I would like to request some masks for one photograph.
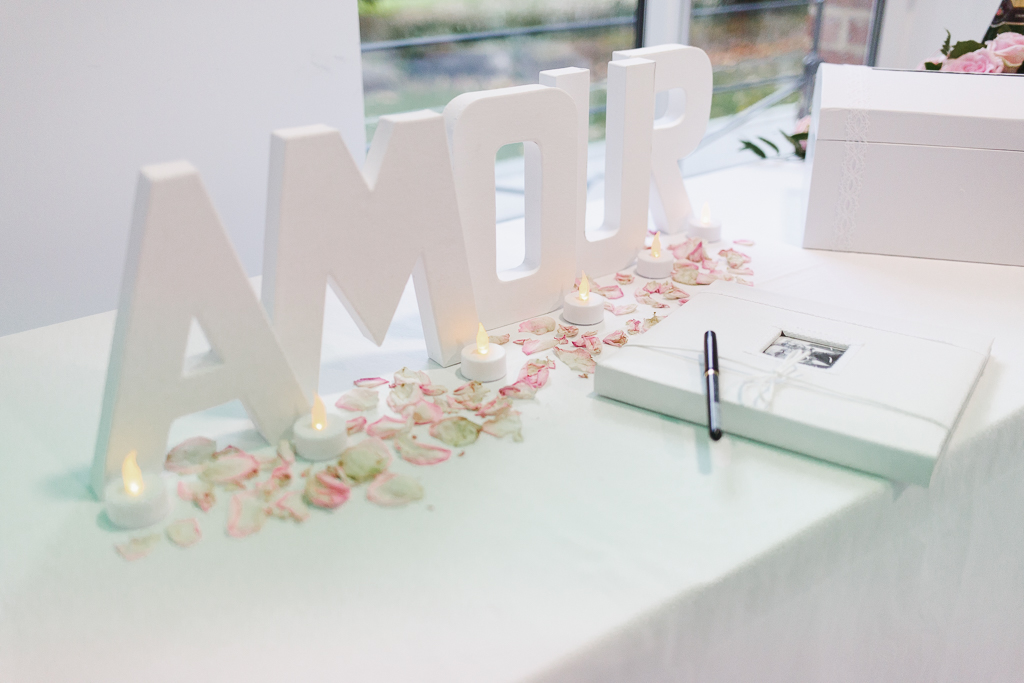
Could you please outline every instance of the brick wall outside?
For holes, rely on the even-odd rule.
[[[826,62],[833,63],[860,64],[864,62],[870,31],[873,0],[825,0],[820,47],[821,58]]]

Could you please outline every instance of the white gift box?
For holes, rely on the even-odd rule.
[[[844,310],[763,292],[733,283],[716,282],[663,322],[597,365],[594,390],[600,395],[696,423],[707,425],[701,352],[705,330],[715,330],[718,343],[722,431],[893,479],[927,486],[936,463],[988,359],[992,339],[957,330],[938,330],[925,325]],[[804,360],[786,351],[792,345],[817,349]]]
[[[818,70],[808,150],[810,180],[803,246],[812,248],[1024,266],[1024,224],[1019,203],[1024,180],[1024,77],[923,71],[893,71],[857,66],[823,64]]]

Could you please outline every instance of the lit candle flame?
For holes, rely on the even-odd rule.
[[[145,486],[141,470],[137,463],[137,450],[132,450],[125,458],[122,465],[122,475],[125,491],[131,496],[138,496],[143,493]]]
[[[588,300],[590,291],[589,281],[584,271],[582,273],[581,279],[579,287],[579,299],[584,302]]]
[[[656,259],[661,257],[661,252],[660,233],[656,232],[652,241],[651,250],[651,256]]]
[[[711,218],[710,205],[706,202],[703,206],[701,214],[701,221],[703,225],[709,225],[711,222]]]
[[[325,406],[318,394],[315,394],[312,409],[312,428],[318,431],[323,431],[327,421]]]
[[[478,331],[476,337],[476,344],[478,353],[485,356],[489,350],[489,338],[481,323],[478,323]]]

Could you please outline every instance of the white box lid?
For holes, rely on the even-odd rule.
[[[948,72],[883,70],[862,66],[821,64],[817,76],[814,112],[814,134],[818,140],[858,140],[868,142],[1000,150],[1024,151],[1024,76],[1005,74],[965,74]]]

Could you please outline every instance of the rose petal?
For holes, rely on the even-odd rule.
[[[285,439],[280,439],[278,445],[277,454],[283,464],[290,465],[294,464],[296,458],[294,450],[289,441]],[[366,418],[357,418],[361,420]]]
[[[599,341],[596,336],[590,335],[582,337],[580,340],[573,342],[573,347],[584,348],[594,354],[600,354],[602,349]]]
[[[372,389],[383,385],[388,384],[388,380],[378,377],[371,378],[363,378],[355,380],[353,383],[355,387]]]
[[[378,478],[367,490],[367,497],[371,502],[383,506],[398,506],[422,499],[423,495],[423,487],[418,481],[410,476],[393,473],[388,473]]]
[[[512,436],[512,440],[520,443],[523,439],[521,431],[522,425],[520,417],[518,412],[513,410],[506,410],[483,424],[481,431],[497,438],[502,438],[506,436]]]
[[[417,465],[433,465],[447,460],[451,454],[450,450],[435,446],[423,444],[413,440],[409,434],[401,434],[395,438],[395,447],[398,453],[404,460]]]
[[[409,368],[404,367],[394,374],[394,385],[398,386],[406,384],[413,384],[417,385],[426,384],[430,384],[430,377],[426,372],[410,370]]]
[[[518,379],[525,382],[536,389],[542,388],[547,382],[549,378],[549,370],[554,366],[554,362],[549,359],[537,360],[531,359],[524,365],[519,374]]]
[[[268,479],[259,483],[254,487],[254,491],[267,500],[281,490],[286,489],[291,482],[292,478],[289,464],[283,464],[274,470]]]
[[[658,313],[654,313],[651,318],[644,319],[644,332],[661,322],[665,318],[659,318],[657,314]]]
[[[254,492],[245,491],[233,495],[230,501],[227,528],[228,534],[233,537],[240,538],[247,536],[260,530],[268,517],[267,504]]]
[[[423,392],[418,384],[405,383],[396,385],[389,393],[386,402],[391,409],[397,413],[401,413],[402,409],[423,399]]]
[[[123,544],[114,545],[117,551],[126,561],[134,561],[146,557],[160,540],[160,535],[155,533],[141,537],[133,538]]]
[[[346,475],[356,483],[363,483],[371,480],[383,472],[389,467],[392,457],[390,451],[382,440],[375,438],[367,438],[357,444],[345,449],[340,456],[340,464]]]
[[[729,268],[729,273],[736,275],[753,276],[754,272],[749,268],[745,267],[743,268]]]
[[[541,335],[554,330],[556,326],[556,322],[551,316],[542,316],[524,322],[520,324],[518,331],[537,335]]]
[[[748,239],[739,239],[732,242],[737,245],[751,247],[755,245],[755,241]]]
[[[425,396],[430,396],[432,397],[444,394],[448,391],[447,387],[439,384],[424,384],[419,386],[421,391]]]
[[[324,509],[334,509],[340,506],[348,500],[351,488],[328,468],[318,472],[307,479],[305,494],[306,500],[311,504]]]
[[[187,474],[200,471],[205,463],[211,460],[217,449],[215,441],[204,437],[192,437],[180,443],[168,452],[165,462],[165,469],[182,474]]]
[[[512,404],[511,399],[505,396],[498,396],[495,399],[481,407],[476,413],[479,417],[489,417],[500,413],[505,410],[511,409]]]
[[[713,283],[717,279],[714,275],[702,273],[698,273],[694,284],[699,285],[708,285]]]
[[[524,380],[520,380],[499,390],[499,394],[508,398],[524,400],[525,399],[534,399],[536,395],[537,389]]]
[[[379,398],[377,390],[371,388],[357,387],[342,395],[334,404],[337,408],[353,412],[357,412],[373,410],[377,407]]]
[[[368,426],[366,432],[368,436],[383,439],[390,439],[401,433],[408,431],[412,427],[411,422],[407,419],[400,419],[389,416],[384,416]]]
[[[617,347],[622,347],[627,343],[628,339],[627,335],[622,330],[617,330],[604,338],[603,341],[606,344]]]
[[[364,430],[367,424],[367,418],[360,416],[346,421],[346,426],[347,434],[351,436]]]
[[[560,325],[559,323],[558,328],[559,335],[565,338],[573,338],[577,336],[579,332],[579,328],[571,325],[567,326]]]
[[[431,424],[443,418],[444,413],[440,406],[428,401],[421,399],[414,404],[408,405],[402,409],[401,414],[406,417],[411,419],[415,425]]]
[[[524,345],[526,341],[528,341],[527,337],[522,339],[519,339],[513,340],[512,344],[520,345],[520,346]]]
[[[642,321],[635,319],[631,319],[627,321],[627,333],[631,335],[636,334],[642,332],[641,325],[642,327]]]
[[[275,502],[273,508],[273,512],[276,516],[284,518],[290,518],[298,522],[302,522],[309,518],[310,514],[309,509],[304,500],[302,492],[296,491],[288,491]]]
[[[439,406],[445,414],[452,414],[457,413],[466,408],[461,404],[451,395],[446,395],[433,400]]]
[[[634,279],[634,275],[631,273],[616,273],[614,277],[619,284],[624,285],[632,283]]]
[[[741,277],[736,277],[735,280],[737,283],[748,286],[753,286],[753,283]]]
[[[188,519],[178,520],[168,525],[165,531],[169,539],[180,547],[189,547],[200,541],[202,536],[197,518],[190,518]]]
[[[460,416],[446,418],[431,426],[429,435],[450,446],[457,447],[469,445],[477,441],[481,427],[477,423]]]
[[[239,484],[246,479],[256,475],[261,467],[259,461],[252,455],[236,449],[236,452],[220,456],[205,465],[199,476],[203,480],[212,484],[225,484],[232,483]]]
[[[488,338],[490,343],[501,345],[508,343],[510,339],[510,334],[506,333],[506,334],[498,336],[489,336]]]
[[[490,391],[478,381],[471,381],[455,389],[453,393],[456,401],[466,410],[477,410]]]
[[[631,303],[618,306],[615,306],[609,303],[605,303],[605,309],[613,313],[613,315],[619,316],[633,313],[636,309],[638,305]]]
[[[547,350],[556,346],[558,342],[553,339],[536,339],[527,341],[523,346],[523,353],[526,355],[530,355]]]
[[[591,353],[586,349],[582,348],[564,349],[560,347],[556,347],[554,351],[556,356],[573,370],[580,372],[592,373],[596,366]]]
[[[607,299],[618,299],[623,297],[622,289],[617,285],[608,285],[610,286],[599,287],[595,291],[603,296]]]
[[[662,287],[661,295],[668,300],[682,300],[689,299],[690,295],[684,290],[678,287],[673,283],[669,282],[667,286]]]

